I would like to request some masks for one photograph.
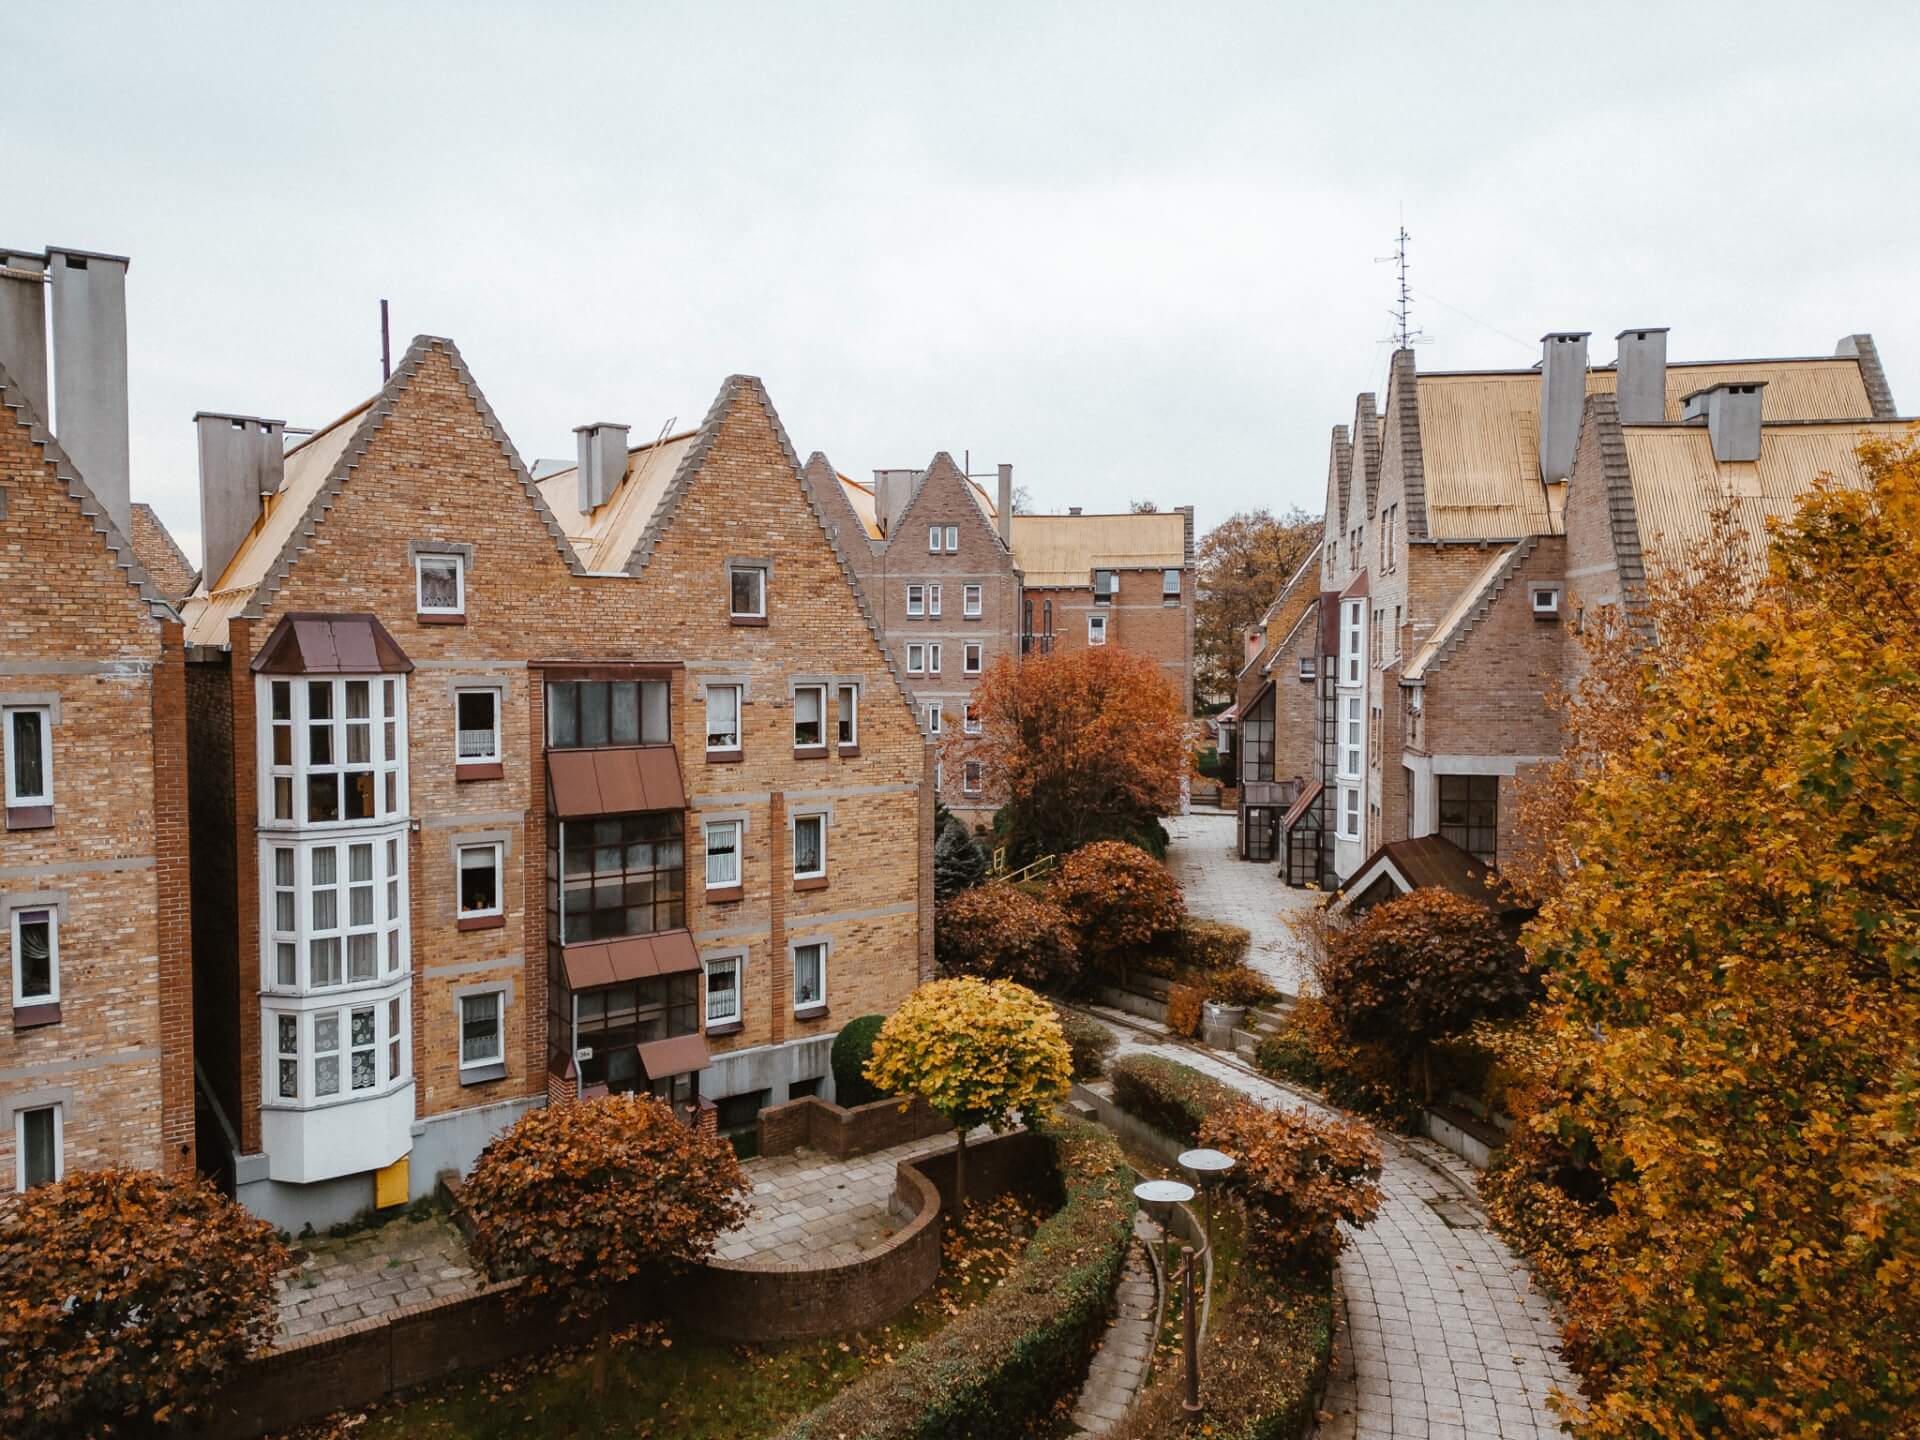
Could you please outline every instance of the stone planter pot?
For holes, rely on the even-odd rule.
[[[1243,1026],[1247,1012],[1245,1006],[1224,1004],[1207,1000],[1203,1006],[1202,1025],[1204,1042],[1211,1047],[1219,1049],[1230,1049],[1232,1045],[1232,1032]]]

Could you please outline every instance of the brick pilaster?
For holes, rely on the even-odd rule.
[[[918,896],[917,973],[920,983],[934,979],[934,828],[937,756],[935,747],[929,743],[923,747],[922,781],[919,795],[917,832],[918,840],[917,888]]]
[[[229,624],[233,743],[235,855],[235,922],[239,1055],[239,1112],[233,1119],[239,1129],[242,1153],[258,1153],[262,1145],[260,1112],[261,1070],[259,1005],[260,971],[257,787],[257,736],[251,620],[236,617]]]
[[[187,777],[186,691],[182,626],[173,621],[161,625],[161,660],[153,675],[152,698],[154,786],[154,829],[161,1057],[161,1164],[166,1173],[188,1173],[195,1168],[192,954]]]
[[[786,917],[791,880],[788,862],[785,796],[783,791],[775,790],[770,795],[768,808],[769,846],[770,919],[769,924],[770,1018],[772,1043],[779,1044],[785,1040],[793,1004],[793,981],[790,956],[788,952]]]
[[[549,842],[544,757],[544,670],[530,666],[527,672],[528,802],[523,831],[524,968],[522,976],[524,1041],[525,1093],[537,1096],[544,1087],[551,1100],[556,1082],[548,1077],[549,1049],[565,1045],[558,1036],[550,1044],[546,1033],[549,1004],[546,850]]]

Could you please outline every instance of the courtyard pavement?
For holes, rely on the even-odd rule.
[[[485,1278],[473,1267],[459,1231],[447,1217],[436,1214],[421,1219],[403,1218],[342,1238],[321,1237],[294,1244],[302,1259],[280,1274],[279,1343],[387,1313],[402,1306],[466,1293],[482,1287]]]
[[[1231,814],[1198,812],[1163,820],[1171,841],[1166,861],[1184,891],[1189,911],[1198,917],[1219,920],[1247,928],[1252,936],[1248,963],[1286,995],[1295,996],[1313,987],[1303,947],[1284,922],[1286,914],[1311,907],[1317,893],[1283,885],[1273,865],[1240,860],[1235,853],[1235,817]]]

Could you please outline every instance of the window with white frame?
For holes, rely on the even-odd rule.
[[[12,984],[13,1004],[16,1009],[57,1003],[60,997],[59,977],[58,915],[56,909],[16,909],[11,916]]]
[[[1177,568],[1168,568],[1163,570],[1163,582],[1162,591],[1164,600],[1177,600],[1181,593],[1181,571]]]
[[[926,728],[930,735],[939,735],[942,730],[942,708],[939,702],[929,702],[924,707],[924,712]]]
[[[406,1010],[398,996],[380,1002],[371,1001],[309,1012],[276,1011],[268,1013],[266,1039],[270,1094],[277,1101],[305,1104],[329,1102],[395,1086],[406,1079]]]
[[[980,794],[983,787],[983,763],[974,759],[963,762],[963,792],[967,794]]]
[[[795,879],[817,879],[826,876],[827,830],[827,816],[823,813],[796,815],[793,819],[793,874]]]
[[[824,748],[826,741],[825,719],[826,687],[815,685],[797,687],[794,693],[794,745],[796,749]]]
[[[458,913],[461,920],[483,919],[502,915],[504,911],[502,845],[496,842],[458,845],[457,850],[458,890]]]
[[[1361,774],[1363,740],[1362,697],[1353,695],[1342,697],[1339,775],[1346,777],[1357,777]]]
[[[963,618],[980,618],[983,611],[983,587],[979,584],[968,584],[963,586]]]
[[[1364,602],[1360,600],[1347,600],[1342,602],[1341,676],[1343,684],[1357,684],[1361,681],[1365,655],[1364,622]]]
[[[735,684],[706,686],[706,750],[711,751],[739,751],[742,747],[742,686]]]
[[[943,534],[942,527],[935,525],[928,528],[929,553],[939,553],[942,549],[942,542]]]
[[[22,1109],[15,1112],[16,1189],[23,1192],[38,1186],[58,1182],[64,1175],[63,1105],[56,1104]]]
[[[950,553],[957,553],[959,549],[959,526],[946,526],[945,531],[945,550]]]
[[[269,1031],[273,1047],[277,1098],[292,1101],[300,1097],[301,1016],[296,1013],[276,1012],[270,1016]]]
[[[742,822],[738,820],[716,820],[705,825],[706,888],[710,890],[735,888],[741,885],[741,851]]]
[[[1117,571],[1110,569],[1095,569],[1093,573],[1093,598],[1096,605],[1111,605],[1113,595],[1118,591],[1118,580]]]
[[[907,589],[906,613],[909,618],[919,618],[924,616],[926,587],[922,584],[908,584]]]
[[[983,724],[978,707],[975,703],[969,701],[965,707],[963,718],[963,732],[968,735],[980,735],[983,730]]]
[[[499,763],[502,758],[500,735],[500,693],[498,688],[459,688],[455,692],[456,727],[456,765]]]
[[[730,617],[734,619],[765,619],[767,615],[766,601],[767,573],[764,566],[748,565],[728,565]]]
[[[1340,787],[1341,804],[1338,835],[1342,840],[1359,841],[1361,832],[1361,792],[1358,785]]]
[[[822,941],[794,945],[793,951],[794,1006],[796,1010],[823,1007],[826,1002],[826,987],[827,943]]]
[[[983,652],[983,644],[979,642],[966,642],[963,653],[963,671],[969,675],[978,675],[982,672]]]
[[[458,554],[417,553],[415,557],[417,590],[417,613],[424,615],[464,615],[464,557]]]
[[[270,844],[262,868],[267,897],[263,963],[269,988],[288,990],[321,990],[398,975],[402,967],[403,849],[397,837]]]
[[[928,674],[936,675],[940,673],[942,668],[942,653],[943,647],[940,642],[934,642],[927,645],[926,669]]]
[[[1093,614],[1088,616],[1088,645],[1093,646],[1105,645],[1107,638],[1109,617],[1103,614]]]
[[[493,990],[460,996],[460,1067],[463,1072],[483,1067],[494,1067],[504,1064],[504,991]]]
[[[906,648],[906,668],[909,675],[917,675],[925,673],[926,646],[921,643],[909,643]]]
[[[942,612],[942,597],[943,587],[939,584],[930,584],[927,588],[927,617],[932,618],[938,618]]]
[[[52,725],[51,706],[21,706],[4,709],[4,718],[5,802],[8,807],[48,806],[52,805]]]
[[[404,814],[404,684],[398,676],[269,680],[264,710],[263,805],[274,821],[303,825],[387,821]]]
[[[858,717],[858,687],[854,685],[840,685],[838,689],[838,713],[837,718],[838,744],[843,747],[857,746],[859,740]]]
[[[742,1018],[742,980],[743,958],[738,955],[710,957],[704,961],[706,984],[705,1024],[707,1028],[740,1023]]]

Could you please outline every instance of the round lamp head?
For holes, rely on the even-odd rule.
[[[1236,1162],[1233,1157],[1215,1149],[1199,1148],[1182,1152],[1177,1159],[1182,1168],[1203,1182],[1218,1178],[1234,1168]]]
[[[1156,1180],[1138,1183],[1134,1189],[1135,1198],[1154,1215],[1163,1216],[1169,1214],[1174,1206],[1190,1202],[1195,1196],[1195,1190],[1185,1183],[1167,1180]]]

